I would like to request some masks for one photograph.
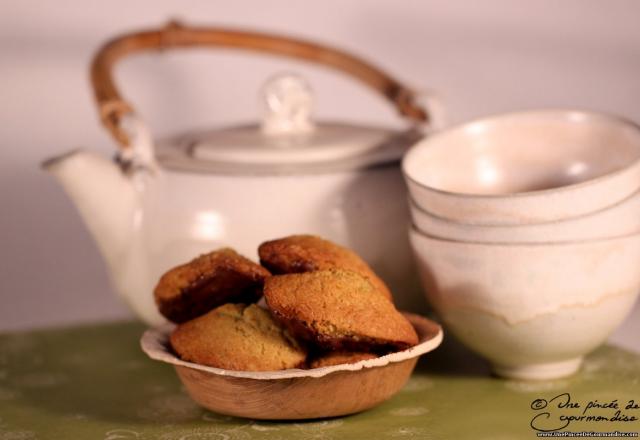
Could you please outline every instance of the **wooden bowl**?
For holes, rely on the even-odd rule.
[[[438,347],[443,337],[442,329],[437,323],[417,315],[405,313],[419,335],[419,344],[406,350],[359,362],[306,370],[297,369],[263,372],[235,371],[210,367],[182,361],[171,352],[168,341],[173,325],[167,325],[146,331],[141,340],[141,348],[152,359],[172,364],[191,398],[204,407],[218,413],[256,419],[273,420],[321,418],[351,414],[368,409],[390,398],[404,386],[415,366],[419,356]]]

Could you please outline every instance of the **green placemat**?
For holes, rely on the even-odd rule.
[[[116,323],[54,330],[0,335],[0,440],[55,439],[97,439],[112,440],[135,439],[191,440],[206,439],[396,439],[504,439],[537,438],[532,425],[541,429],[556,429],[568,422],[560,417],[584,417],[559,431],[638,432],[640,426],[640,356],[611,346],[604,346],[589,356],[581,372],[572,378],[545,382],[524,382],[498,379],[491,376],[485,363],[448,338],[441,348],[423,357],[409,382],[398,395],[374,409],[348,417],[306,422],[259,422],[219,415],[199,408],[185,393],[171,367],[148,359],[138,348],[143,326],[133,323]],[[597,406],[609,405],[617,408],[587,408],[589,402]],[[570,394],[571,405],[565,405]]]

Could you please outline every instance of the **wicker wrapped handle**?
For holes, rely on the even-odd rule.
[[[133,111],[133,107],[122,98],[113,80],[112,71],[113,65],[121,58],[127,55],[153,49],[159,50],[177,47],[221,47],[251,50],[305,60],[332,67],[354,76],[387,98],[397,109],[401,115],[415,122],[423,123],[428,122],[428,116],[425,110],[417,104],[415,93],[381,70],[350,54],[310,42],[273,35],[215,28],[201,28],[187,27],[171,21],[165,28],[127,34],[113,39],[105,44],[96,54],[91,64],[91,79],[102,122],[114,137],[121,147],[126,148],[129,144],[128,136],[121,126],[122,116]]]

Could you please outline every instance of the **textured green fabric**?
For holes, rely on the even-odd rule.
[[[565,392],[571,393],[571,400],[586,405],[589,400],[604,402],[616,399],[623,408],[630,398],[640,402],[640,356],[609,346],[603,347],[589,357],[580,373],[572,378],[545,382],[523,382],[498,379],[490,375],[486,364],[450,340],[434,352],[424,356],[409,383],[398,395],[374,409],[348,417],[306,422],[257,422],[218,415],[199,408],[184,392],[172,368],[146,358],[138,346],[143,327],[135,323],[117,323],[0,335],[0,440],[53,439],[102,439],[107,440],[140,439],[190,440],[205,439],[383,439],[390,438],[443,439],[526,439],[537,438],[530,425],[532,417],[542,411],[530,408],[533,400],[548,399]],[[568,429],[602,431],[640,431],[640,422],[600,422],[572,423]],[[612,409],[600,409],[586,414],[614,415]],[[623,409],[623,413],[640,418],[640,409]],[[563,410],[568,414],[578,414],[582,409]],[[562,411],[556,408],[551,414],[552,419]]]

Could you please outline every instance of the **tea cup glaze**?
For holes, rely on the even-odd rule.
[[[640,187],[640,130],[637,125],[619,118],[603,114],[569,110],[543,110],[495,116],[469,123],[426,138],[414,146],[404,157],[402,166],[411,196],[419,207],[441,218],[477,225],[513,225],[555,221],[587,214],[603,209],[628,197]]]
[[[611,206],[589,214],[555,221],[531,224],[505,225],[477,225],[453,221],[435,215],[421,208],[413,201],[409,200],[411,215],[415,227],[422,232],[433,237],[451,240],[485,243],[535,243],[575,241],[601,239],[623,236],[640,232],[640,189],[630,196]]]
[[[462,242],[432,238],[412,228],[410,239],[426,296],[450,331],[467,346],[490,361],[495,373],[501,376],[520,379],[550,379],[570,375],[578,369],[584,356],[605,341],[631,310],[640,290],[640,233],[612,239],[550,244],[494,244]]]

